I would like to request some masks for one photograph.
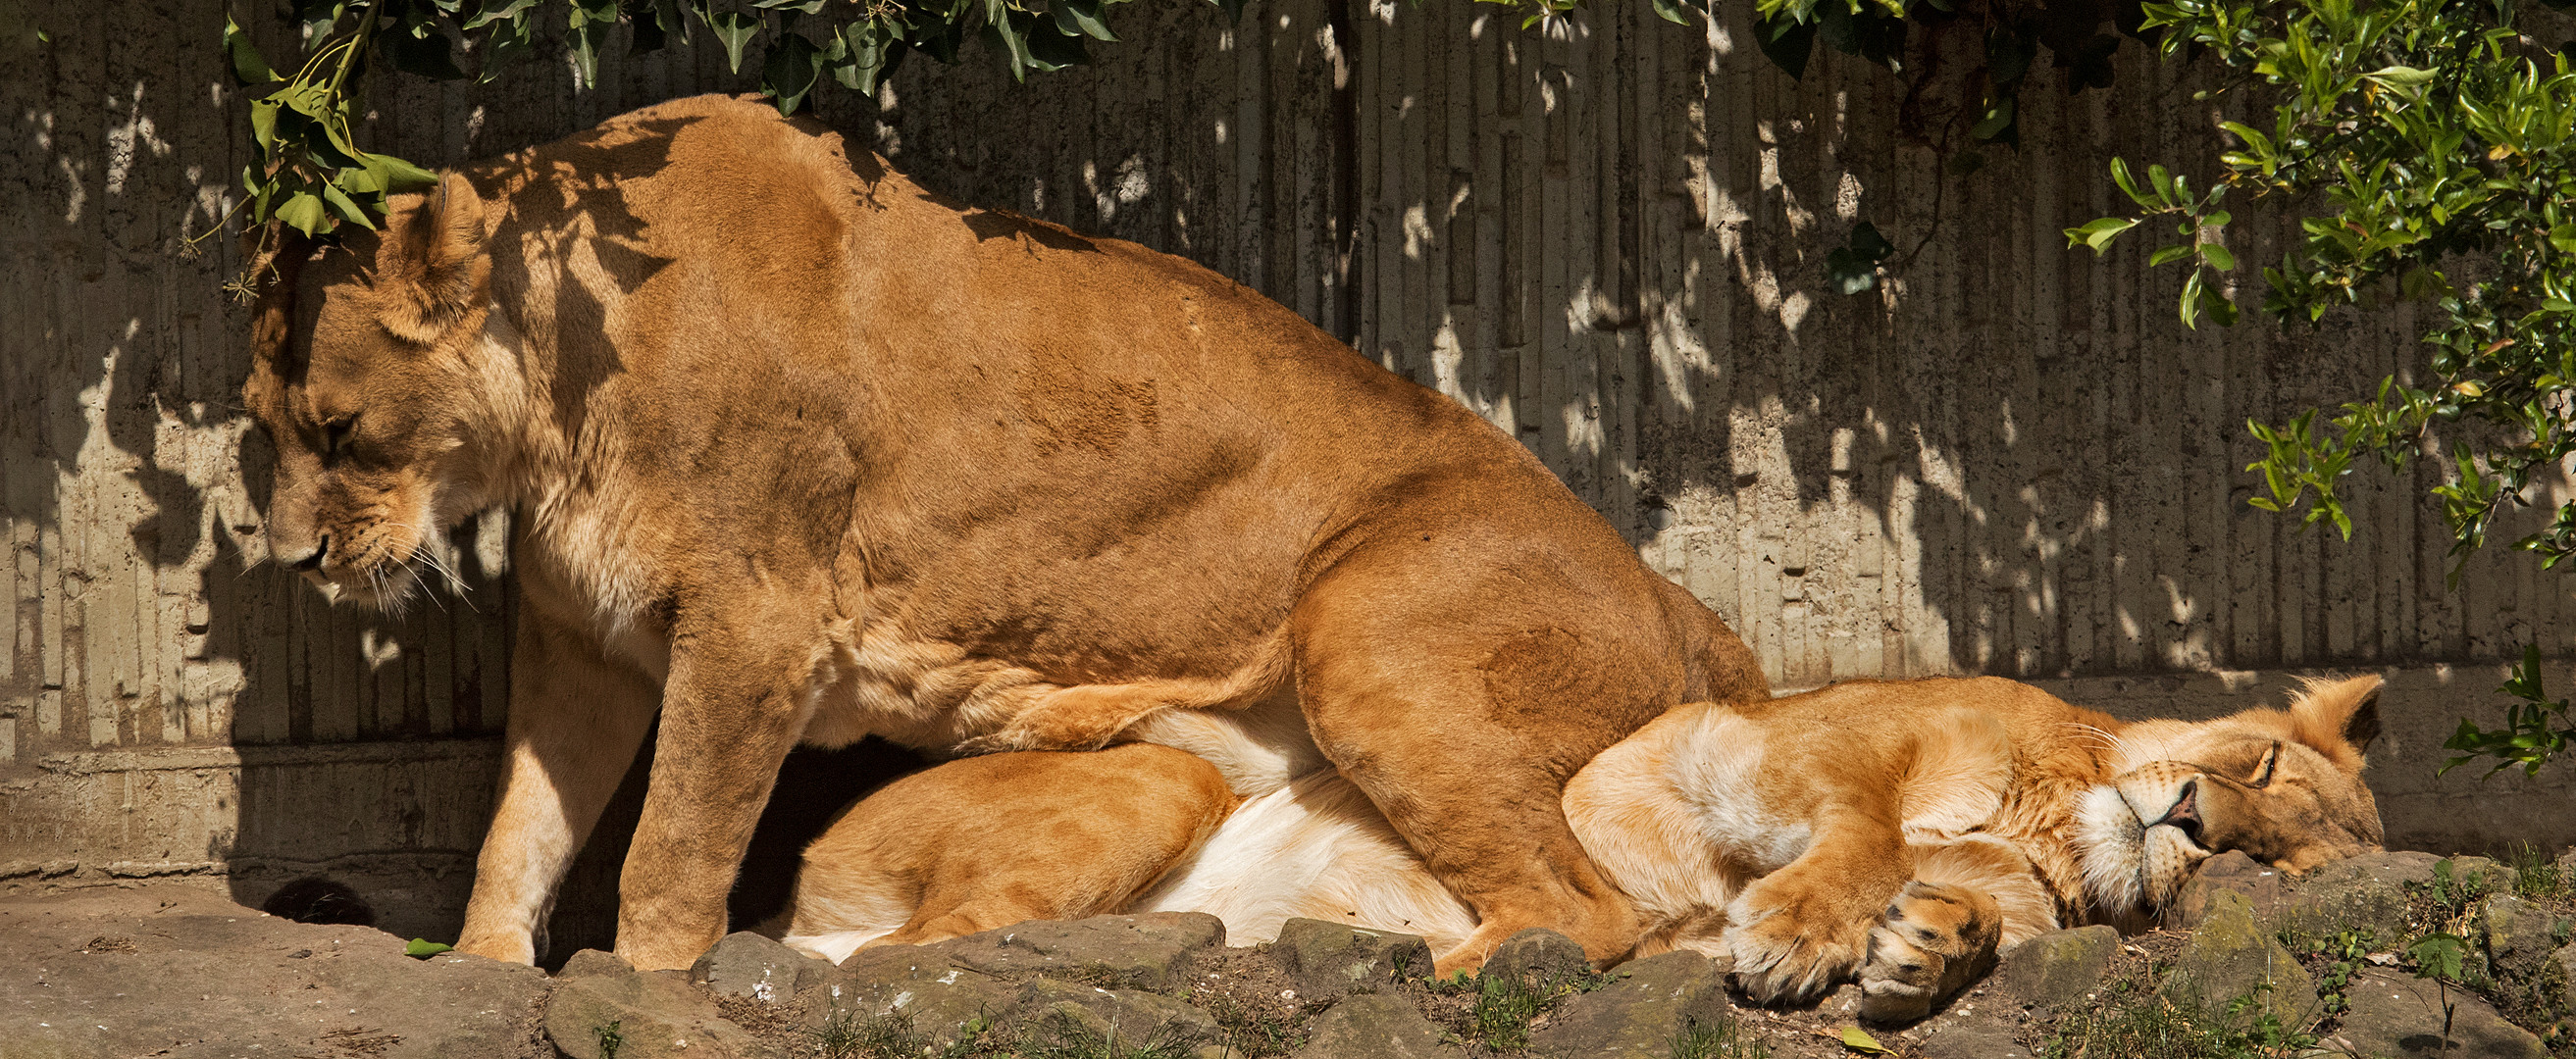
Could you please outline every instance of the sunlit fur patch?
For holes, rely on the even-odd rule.
[[[2144,896],[2145,825],[2114,786],[2106,784],[2088,788],[2077,809],[2074,841],[2082,868],[2085,894],[2097,909],[2124,910],[2139,907]]]

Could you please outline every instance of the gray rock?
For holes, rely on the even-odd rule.
[[[2301,929],[2328,932],[2344,929],[2367,929],[2379,945],[2394,945],[2406,932],[2410,896],[2407,885],[2430,885],[2440,858],[2423,852],[2393,851],[2366,855],[2328,864],[2305,878],[2290,897],[2287,914]]]
[[[2510,895],[2500,894],[2486,898],[2480,906],[2479,925],[2491,972],[2496,978],[2519,982],[2530,981],[2543,975],[2551,956],[2566,939],[2562,920],[2544,908]]]
[[[1103,916],[1074,921],[1033,921],[919,947],[937,959],[990,975],[1015,979],[1044,975],[1110,987],[1165,991],[1185,987],[1200,961],[1212,955],[1225,940],[1223,921],[1203,913],[1149,913],[1129,916]]]
[[[724,936],[689,968],[689,981],[704,985],[719,995],[743,996],[774,1004],[787,1004],[801,991],[837,977],[827,962],[799,953],[770,938],[749,932],[737,932]]]
[[[1579,944],[1559,933],[1543,928],[1530,928],[1516,933],[1505,940],[1489,955],[1479,974],[1509,973],[1521,975],[1532,981],[1548,982],[1572,979],[1590,970],[1590,964]]]
[[[1042,978],[1026,984],[1017,1000],[1023,1022],[1086,1054],[1125,1054],[1124,1050],[1162,1043],[1185,1047],[1216,1040],[1222,1033],[1215,1021],[1203,1011],[1175,999],[1135,990],[1115,990]]]
[[[109,888],[0,899],[0,1056],[337,1056],[363,1053],[375,1059],[442,1059],[453,1056],[530,1057],[547,1053],[537,1025],[549,980],[536,968],[451,952],[420,961],[403,955],[404,939],[363,926],[304,924],[262,914],[195,886],[147,883],[131,889]]]
[[[1304,999],[1325,1000],[1395,982],[1404,976],[1429,976],[1434,965],[1426,941],[1419,936],[1367,929],[1314,919],[1294,918],[1285,921],[1271,951]]]
[[[1596,990],[1563,998],[1531,1035],[1532,1052],[1553,1059],[1668,1059],[1685,1030],[1695,1024],[1713,1027],[1732,1017],[1722,970],[1706,957],[1693,951],[1674,951],[1624,964],[1613,971],[1615,980]]]
[[[2056,931],[2029,938],[2006,952],[1988,987],[2008,1001],[2035,1008],[2058,1008],[2081,1003],[2103,980],[2120,943],[2117,930],[2104,924]]]
[[[2206,919],[2186,940],[2164,990],[2177,1000],[2196,1000],[2208,1010],[2219,1013],[2240,998],[2258,998],[2263,1009],[2278,1016],[2284,1025],[2295,1025],[2313,1011],[2317,1002],[2313,982],[2298,962],[2255,915],[2247,898],[2231,892],[2214,893]]]
[[[574,953],[556,975],[557,979],[566,979],[602,975],[622,975],[634,972],[633,967],[622,959],[609,952],[593,949],[583,949]]]
[[[1020,991],[1014,985],[944,960],[932,947],[890,946],[857,950],[841,965],[841,980],[827,986],[804,1003],[808,1024],[818,1025],[841,1015],[862,1020],[899,1016],[932,1045],[943,1048],[980,1028],[994,1025],[1014,1011]]]
[[[1310,1025],[1308,1044],[1295,1053],[1295,1059],[1453,1059],[1464,1054],[1463,1048],[1441,1043],[1442,1031],[1400,996],[1390,993],[1352,996],[1340,1001]]]
[[[2184,929],[2195,927],[2206,917],[2212,893],[2223,890],[2238,893],[2246,898],[2258,916],[2270,916],[2286,902],[2288,891],[2282,871],[2257,863],[2241,851],[2230,850],[2204,861],[2182,888],[2163,919],[2167,925]]]
[[[2337,1030],[2322,1043],[2337,1053],[2395,1059],[2475,1057],[2482,1059],[2541,1059],[2548,1054],[2535,1036],[2504,1021],[2493,1009],[2474,996],[2450,988],[2447,998],[2453,1006],[2447,1041],[2444,1035],[2444,994],[2431,982],[2374,969],[2364,973],[2344,989],[2350,1005]]]
[[[2030,1059],[2032,1052],[2018,1043],[2010,1027],[1991,1022],[1969,1021],[1941,1027],[1924,1038],[1919,1046],[1920,1059]]]
[[[588,974],[560,982],[545,1006],[544,1027],[547,1038],[568,1059],[755,1059],[762,1052],[752,1035],[720,1017],[710,996],[673,977],[631,971],[624,974]]]

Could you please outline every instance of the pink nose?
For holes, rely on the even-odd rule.
[[[2171,825],[2183,831],[2196,842],[2201,830],[2202,821],[2196,809],[2197,779],[2184,783],[2176,800],[2160,818],[2152,822],[2148,826]]]

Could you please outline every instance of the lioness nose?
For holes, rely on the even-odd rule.
[[[2197,811],[2196,800],[2198,780],[2187,781],[2182,787],[2176,800],[2163,816],[2148,826],[2168,825],[2175,826],[2197,844],[2201,837],[2202,821]]]
[[[293,571],[304,572],[317,570],[329,549],[329,538],[327,533],[320,536],[316,544],[308,554],[287,560],[287,564]]]

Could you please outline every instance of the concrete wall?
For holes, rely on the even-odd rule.
[[[1100,66],[1013,84],[981,57],[961,70],[915,63],[875,101],[826,92],[823,116],[936,188],[1188,255],[1278,298],[1383,363],[1454,396],[1526,442],[1661,568],[1733,620],[1783,688],[1853,677],[1978,672],[2023,676],[2123,713],[2214,712],[2272,697],[2292,669],[2389,669],[2402,690],[2375,779],[2396,839],[2427,846],[2576,841],[2564,768],[2532,780],[2429,776],[2454,717],[2495,715],[2496,662],[2531,640],[2570,653],[2567,585],[2499,551],[2444,589],[2443,528],[2421,496],[2434,469],[2356,475],[2358,539],[2348,546],[2247,506],[2256,449],[2242,424],[2341,398],[2417,357],[2406,312],[2333,315],[2317,330],[2181,329],[2171,308],[2180,277],[2064,249],[2059,229],[2112,210],[2107,158],[2196,158],[2194,83],[2126,54],[2115,90],[2072,96],[2044,63],[2023,92],[2022,149],[1984,148],[1979,172],[1952,172],[1975,35],[1954,31],[1918,48],[1905,76],[1825,54],[1793,82],[1753,51],[1742,4],[1705,30],[1668,26],[1639,4],[1609,3],[1545,32],[1464,1],[1254,0],[1239,24],[1190,2],[1122,6]],[[511,611],[498,526],[474,526],[456,544],[462,590],[395,617],[336,610],[260,561],[267,451],[237,407],[244,318],[217,289],[238,263],[220,236],[192,260],[179,247],[223,213],[251,149],[215,44],[224,8],[208,0],[123,5],[117,18],[1,0],[0,492],[14,609],[0,625],[0,888],[191,874],[255,901],[281,878],[318,869],[358,879],[428,931],[455,911],[487,805]],[[575,94],[561,61],[538,61],[486,88],[392,79],[374,95],[373,143],[432,165],[537,143],[654,99],[745,85],[709,49],[609,63],[601,90]],[[1824,291],[1822,257],[1865,218],[1901,248],[1886,291],[1852,298]],[[2240,221],[2239,257],[2277,258],[2277,224]],[[292,51],[280,25],[251,25],[273,60]],[[568,906],[612,877],[611,858],[592,865]]]

